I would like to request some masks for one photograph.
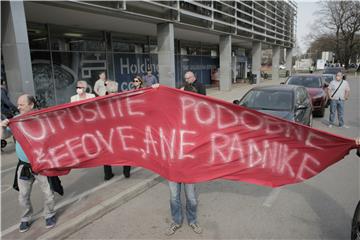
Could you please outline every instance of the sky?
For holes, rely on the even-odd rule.
[[[305,1],[297,0],[297,8],[298,6],[297,13],[298,11],[297,20],[297,40],[302,53],[305,53],[308,47],[308,42],[304,39],[311,31],[311,25],[315,22],[316,18],[316,16],[314,15],[316,11],[320,10],[319,6],[318,1]]]

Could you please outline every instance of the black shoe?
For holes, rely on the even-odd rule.
[[[53,228],[56,224],[57,220],[56,222],[56,218],[55,215],[45,220],[46,229],[47,228]]]
[[[125,177],[125,178],[129,178],[130,176],[130,171],[131,167],[129,166],[124,166],[123,169],[123,173]]]
[[[114,177],[114,174],[112,173],[109,175],[105,175],[104,179],[105,181],[109,180]]]
[[[19,232],[23,233],[24,232],[28,231],[30,227],[30,223],[28,222],[21,222],[20,226],[19,227]]]

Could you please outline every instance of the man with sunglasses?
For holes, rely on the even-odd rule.
[[[77,86],[76,89],[77,94],[71,97],[71,102],[93,98],[95,97],[95,95],[90,93],[87,93],[86,90],[88,86],[86,81],[81,80],[77,82]]]

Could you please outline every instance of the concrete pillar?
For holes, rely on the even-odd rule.
[[[23,1],[5,1],[1,3],[1,30],[2,50],[8,88],[9,96],[12,102],[16,103],[17,99],[21,94],[26,93],[35,96],[33,77],[30,53],[27,31],[26,21]]]
[[[172,23],[162,23],[157,25],[157,33],[158,49],[158,53],[159,83],[172,87],[175,87],[175,59],[174,36],[174,27]]]
[[[252,63],[251,70],[253,74],[256,74],[256,84],[259,84],[260,82],[260,70],[261,68],[262,46],[261,42],[253,42],[253,47],[251,52],[252,54]]]
[[[280,56],[280,47],[278,46],[273,46],[272,51],[272,80],[278,80],[279,78],[279,74]]]
[[[231,90],[231,63],[232,59],[231,52],[232,54],[231,45],[231,35],[226,35],[224,36],[220,36],[220,49],[219,47],[220,53],[220,76],[219,74],[220,80],[220,90],[223,91],[227,91]]]
[[[293,52],[293,48],[287,48],[286,51],[286,70],[289,71],[289,75],[293,74],[292,73],[292,62]]]

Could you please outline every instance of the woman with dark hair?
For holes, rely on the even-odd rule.
[[[140,76],[136,75],[133,80],[132,83],[133,89],[140,89],[144,87],[143,84],[144,86],[144,82]]]
[[[136,75],[133,80],[132,83],[132,89],[139,89],[143,88],[143,81],[140,76]],[[129,178],[130,176],[130,174],[131,166],[124,166],[123,169],[123,173],[125,177],[125,178]]]

